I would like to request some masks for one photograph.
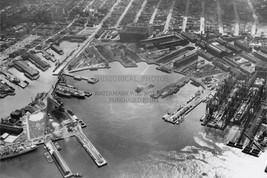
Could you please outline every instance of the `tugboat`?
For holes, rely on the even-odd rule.
[[[36,150],[38,147],[35,145],[18,145],[20,146],[16,145],[17,146],[11,145],[13,146],[8,146],[4,148],[4,150],[0,152],[0,160],[1,160],[14,157],[30,152]]]

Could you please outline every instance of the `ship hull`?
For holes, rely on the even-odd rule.
[[[37,149],[39,147],[36,146],[27,150],[23,151],[22,152],[11,155],[7,155],[7,156],[0,157],[0,160],[3,160],[15,157],[28,153],[33,151]]]

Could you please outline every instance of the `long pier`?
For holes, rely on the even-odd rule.
[[[44,143],[48,151],[52,157],[57,166],[62,174],[64,178],[68,178],[73,176],[73,174],[69,167],[58,151],[54,144],[51,140],[48,140]]]
[[[63,73],[63,75],[67,76],[72,77],[76,80],[84,80],[88,82],[89,83],[94,84],[98,82],[99,80],[96,78],[91,77],[91,78],[78,75],[67,73]]]
[[[82,131],[81,128],[79,128],[76,133],[75,135],[78,140],[87,152],[92,158],[94,160],[98,167],[101,167],[107,164],[107,162],[98,151],[86,136]]]

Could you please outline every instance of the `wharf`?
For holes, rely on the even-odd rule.
[[[20,87],[24,89],[25,88],[29,85],[29,82],[25,80],[23,81],[9,72],[7,71],[3,72],[5,71],[0,71],[0,73],[2,73],[5,77],[5,79],[9,81],[9,82],[19,86]]]
[[[45,142],[45,145],[47,149],[54,161],[58,167],[64,178],[72,177],[73,175],[73,174],[70,169],[69,167],[58,151],[54,144],[51,140],[49,140]]]
[[[183,107],[178,109],[176,113],[171,114],[167,114],[163,116],[163,118],[164,120],[173,124],[177,124],[181,123],[184,119],[183,118],[188,114],[202,102],[203,102],[203,98],[198,97],[200,96],[195,96],[195,98],[194,98],[190,101],[184,106]]]
[[[82,131],[81,128],[78,127],[78,129],[76,133],[75,134],[76,137],[81,144],[85,149],[89,155],[90,155],[97,165],[99,167],[101,167],[107,164],[107,162],[98,151],[93,145],[90,141]]]
[[[88,82],[89,83],[94,84],[98,82],[99,80],[96,78],[91,77],[91,78],[78,75],[76,75],[68,73],[63,73],[63,75],[67,76],[72,77],[76,80],[84,80]]]
[[[152,97],[154,99],[156,99],[160,97],[165,97],[172,94],[177,93],[181,87],[182,87],[191,80],[186,76],[182,78],[176,82],[169,85],[160,90],[159,90],[149,96]]]
[[[76,68],[78,69],[73,69],[67,72],[71,73],[78,72],[85,70],[92,70],[90,71],[101,69],[107,69],[112,67],[106,66],[99,66],[95,67],[85,66],[87,67]]]

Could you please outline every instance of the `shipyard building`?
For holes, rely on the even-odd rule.
[[[259,51],[257,52],[253,52],[253,55],[262,61],[263,61],[267,62],[267,55]]]
[[[0,124],[0,135],[4,134],[5,133],[11,134],[14,135],[19,135],[23,130],[23,128],[19,127],[17,127],[9,125],[4,124]]]
[[[181,36],[175,35],[163,35],[165,36],[161,36],[140,41],[140,46],[141,46],[148,49],[155,48],[161,49],[168,48],[173,48],[177,46],[183,46],[189,44],[188,40],[187,40]]]
[[[197,53],[194,53],[189,55],[185,57],[184,57],[181,59],[175,62],[174,62],[173,66],[175,67],[173,68],[178,68],[182,66],[184,66],[193,62],[194,60],[195,62],[198,58],[198,57]]]
[[[84,42],[87,38],[85,35],[67,35],[63,37],[60,41],[65,41],[76,42],[80,43]]]
[[[65,54],[64,53],[62,49],[58,46],[54,44],[52,46],[51,44],[51,49],[57,53],[61,55]]]
[[[202,57],[209,61],[213,61],[214,58],[215,60],[215,57],[209,53],[204,51],[204,50],[201,49],[197,51],[197,54]]]
[[[235,41],[234,44],[236,46],[246,52],[251,52],[252,50],[252,48],[247,44],[243,42],[239,41]]]
[[[263,61],[258,61],[255,67],[255,71],[256,71],[260,74],[264,76],[267,76],[267,63]]]
[[[207,52],[215,56],[220,58],[228,54],[227,53],[226,51],[223,51],[214,45],[209,44],[209,45],[206,46]]]
[[[146,39],[150,36],[152,35],[153,31],[153,26],[151,25],[147,25],[149,26],[128,26],[119,32],[120,40],[122,42],[130,42],[128,43],[134,42],[138,42],[142,40]]]
[[[39,71],[38,71],[35,69],[29,66],[26,62],[22,61],[15,61],[14,63],[14,67],[18,70],[24,73],[25,76],[32,80],[35,80],[39,78]]]
[[[24,60],[28,60],[32,63],[37,67],[43,71],[46,71],[50,66],[47,62],[40,59],[40,57],[39,57],[35,54],[29,53],[25,53],[21,56],[23,59]]]

